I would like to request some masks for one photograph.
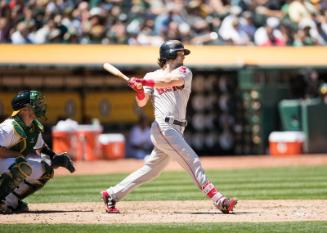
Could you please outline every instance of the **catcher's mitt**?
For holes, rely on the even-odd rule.
[[[70,171],[72,174],[75,170],[75,169],[74,165],[72,161],[66,152],[64,153],[55,155],[52,160],[52,167],[54,168],[63,167]]]

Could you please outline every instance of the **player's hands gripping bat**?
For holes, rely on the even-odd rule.
[[[118,69],[109,63],[104,63],[103,68],[107,71],[115,76],[123,79],[128,82],[128,86],[132,88],[136,93],[136,95],[137,99],[141,100],[144,99],[144,94],[142,82],[142,79],[136,78],[134,77],[130,78],[125,75]]]
[[[136,77],[132,77],[128,82],[128,86],[133,89],[133,90],[137,92],[144,89],[143,88],[141,81],[140,83],[140,81],[141,79]]]

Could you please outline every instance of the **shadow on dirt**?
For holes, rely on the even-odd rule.
[[[23,213],[16,213],[19,214],[44,214],[61,213],[80,213],[91,212],[95,212],[92,210],[33,210],[35,211],[31,210],[30,211]]]
[[[207,211],[209,212],[174,212],[174,214],[184,214],[199,215],[218,215],[216,214],[223,215],[227,215],[221,212],[211,212]],[[228,214],[229,215],[238,215],[251,214],[251,212],[247,212],[241,211],[243,212],[236,212]]]

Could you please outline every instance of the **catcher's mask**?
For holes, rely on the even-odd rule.
[[[178,50],[179,51],[184,51],[184,55],[188,55],[190,54],[190,50],[184,48],[184,46],[181,41],[175,40],[170,40],[163,43],[160,48],[160,59],[176,59]]]
[[[20,111],[20,110],[26,106],[30,106],[38,119],[43,117],[46,118],[47,105],[46,104],[44,97],[41,93],[41,92],[34,90],[23,90],[25,91],[20,91],[12,100],[11,104],[14,111],[13,112],[11,116],[13,116],[17,115]]]

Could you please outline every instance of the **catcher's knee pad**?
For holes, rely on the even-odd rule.
[[[27,164],[26,160],[22,157],[18,157],[15,161],[9,168],[9,172],[6,172],[0,175],[0,200],[2,200],[18,186],[23,182],[26,177],[30,176],[32,172],[32,168]]]
[[[32,174],[32,168],[27,164],[26,160],[22,157],[17,157],[14,164],[12,164],[9,168],[9,170],[13,178],[13,183],[14,181],[15,186],[18,186],[24,179]]]
[[[53,177],[54,173],[54,169],[45,162],[43,160],[41,163],[44,171],[43,175],[37,180],[35,180],[35,182],[24,180],[22,184],[18,189],[13,192],[15,196],[16,196],[20,199],[23,199],[28,196],[39,190]]]
[[[9,186],[10,188],[14,188],[18,186],[19,184],[23,182],[24,179],[32,174],[32,168],[27,164],[26,160],[22,157],[17,157],[15,161],[9,168],[9,172],[6,172],[1,175],[1,185],[4,186]]]
[[[9,172],[6,172],[0,175],[0,201],[2,200],[18,186],[23,182],[26,177],[30,176],[32,172],[32,168],[27,164],[26,160],[22,157],[17,157],[15,161],[9,168]]]

